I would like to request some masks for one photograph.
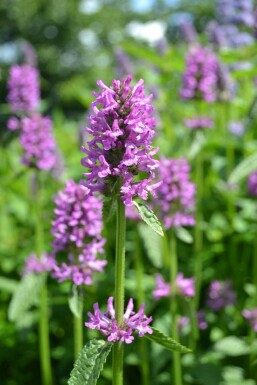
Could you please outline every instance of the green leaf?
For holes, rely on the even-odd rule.
[[[107,357],[111,350],[112,344],[103,340],[97,339],[93,339],[84,346],[77,359],[71,372],[70,377],[68,381],[68,385],[94,385],[96,384],[107,358]]]
[[[18,285],[18,281],[9,278],[3,277],[1,275],[0,280],[0,290],[5,291],[11,293],[13,293],[17,287]]]
[[[177,238],[184,242],[184,243],[191,244],[193,243],[193,237],[190,232],[186,229],[182,227],[176,227],[175,231]]]
[[[115,213],[117,208],[117,200],[116,196],[114,196],[110,199],[104,199],[102,211],[103,213],[103,220],[105,223],[109,221]]]
[[[234,357],[248,354],[249,352],[249,348],[245,342],[241,339],[235,336],[228,336],[219,341],[215,343],[214,347],[214,351],[215,350],[227,356],[234,356]]]
[[[140,215],[144,222],[148,224],[156,233],[162,236],[164,236],[163,230],[161,224],[156,216],[152,210],[145,205],[141,203],[136,203],[138,202],[133,201],[133,203],[137,209]]]
[[[204,146],[206,142],[206,140],[205,135],[201,132],[197,131],[194,139],[189,149],[189,151],[188,156],[190,160],[194,159]]]
[[[254,171],[256,170],[257,166],[257,152],[244,159],[232,172],[229,178],[228,183],[237,183],[242,179],[246,177]]]
[[[83,308],[83,296],[81,292],[79,287],[75,285],[72,285],[70,294],[68,299],[69,307],[72,313],[78,318],[80,318],[82,314]]]
[[[24,316],[27,311],[31,306],[36,304],[38,301],[40,290],[45,280],[45,274],[34,274],[30,273],[23,276],[16,289],[11,300],[8,311],[8,317],[10,321],[18,322],[19,318]]]
[[[151,334],[146,334],[143,336],[154,342],[161,345],[167,349],[173,351],[175,351],[181,353],[187,353],[191,352],[191,350],[172,339],[158,330],[152,327],[153,333]]]
[[[138,223],[139,233],[143,241],[147,254],[153,265],[157,268],[161,268],[162,266],[162,253],[161,242],[160,238],[150,227],[143,223]]]

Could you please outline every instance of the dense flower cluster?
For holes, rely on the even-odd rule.
[[[210,50],[199,45],[194,45],[189,51],[186,56],[186,68],[183,77],[183,86],[180,92],[181,97],[184,99],[202,99],[210,103],[216,100],[217,73],[218,61],[216,57]]]
[[[152,329],[147,325],[152,321],[152,317],[147,317],[144,313],[144,304],[142,304],[138,312],[136,314],[133,310],[134,306],[132,298],[131,297],[129,301],[125,312],[123,316],[123,321],[121,325],[118,324],[115,318],[115,310],[113,306],[113,297],[108,298],[107,306],[108,310],[103,313],[100,311],[98,303],[94,304],[94,314],[88,312],[89,322],[84,323],[88,328],[99,330],[103,335],[108,336],[108,341],[112,342],[121,341],[130,344],[134,339],[133,333],[137,332],[140,338],[146,333],[151,334],[153,333]]]
[[[68,255],[68,263],[55,264],[53,276],[60,281],[70,279],[77,285],[85,284],[87,285],[91,283],[91,276],[94,271],[103,271],[103,267],[106,265],[107,261],[97,259],[97,255],[104,252],[103,247],[105,241],[101,236],[101,232],[103,227],[102,218],[102,204],[99,199],[89,195],[88,189],[80,185],[78,185],[73,181],[68,181],[64,190],[59,192],[55,201],[56,207],[54,211],[55,219],[52,223],[52,228],[51,232],[54,236],[53,247],[56,254],[61,251],[66,251]]]
[[[225,47],[235,48],[254,44],[254,39],[252,35],[243,28],[252,28],[254,25],[254,17],[253,4],[252,0],[217,0],[216,5],[216,14],[218,21],[211,21],[207,27],[207,32],[211,41],[220,48]]]
[[[43,253],[41,258],[39,259],[34,253],[27,257],[25,265],[24,274],[33,273],[41,273],[44,271],[48,271],[48,272],[52,270],[55,263],[54,257],[50,254],[50,255]]]
[[[121,189],[120,187],[121,198],[126,205],[132,205],[132,197],[138,196],[145,200],[148,198],[148,193],[154,194],[154,190],[158,185],[150,185],[155,176],[154,171],[160,163],[152,158],[159,149],[153,149],[151,144],[154,133],[155,120],[152,116],[153,108],[150,102],[152,96],[146,97],[144,91],[143,80],[140,80],[134,87],[130,85],[132,77],[128,76],[124,81],[114,80],[111,87],[107,87],[102,81],[98,81],[98,86],[102,89],[100,93],[95,93],[96,100],[91,105],[93,111],[89,119],[91,126],[87,128],[87,132],[93,136],[92,140],[88,142],[88,148],[82,147],[83,152],[87,155],[82,160],[82,165],[88,168],[89,172],[85,173],[86,179],[83,183],[91,192],[100,191],[104,194],[110,196],[117,187],[117,181],[121,179]],[[145,173],[147,177],[142,178]]]
[[[176,287],[171,290],[170,284],[166,283],[161,275],[159,274],[156,275],[156,286],[153,292],[153,297],[157,300],[163,297],[167,297],[171,294],[175,293],[186,297],[194,297],[195,293],[195,285],[194,278],[184,278],[183,273],[178,273],[176,280]]]
[[[197,116],[190,119],[189,118],[184,120],[184,122],[185,126],[191,129],[195,130],[199,129],[212,128],[214,125],[213,119],[207,116]]]
[[[50,117],[43,117],[39,114],[35,113],[28,117],[24,116],[21,120],[21,129],[20,142],[23,148],[24,152],[22,159],[22,164],[44,170],[52,170],[56,164],[57,158],[56,147],[56,143],[53,136],[52,129],[52,123]]]
[[[243,310],[242,315],[247,319],[254,330],[256,333],[257,331],[257,308],[253,308],[252,310]]]
[[[173,226],[191,226],[195,224],[195,220],[193,215],[195,204],[195,184],[189,181],[189,176],[190,167],[185,158],[176,159],[172,159],[161,158],[158,177],[162,184],[158,186],[157,191],[158,198],[154,200],[154,204],[161,214],[159,215],[163,222],[166,229],[168,229]]]
[[[248,180],[248,190],[249,194],[253,196],[257,196],[257,170],[255,171],[249,175]]]
[[[218,311],[223,308],[229,305],[232,305],[236,303],[236,295],[232,288],[232,284],[230,280],[224,281],[220,281],[216,280],[211,283],[208,292],[207,305],[214,311]]]
[[[37,69],[28,65],[16,65],[11,67],[8,82],[8,102],[13,112],[17,114],[24,113],[30,113],[37,109],[40,99],[39,74]]]

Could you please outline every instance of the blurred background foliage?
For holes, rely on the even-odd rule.
[[[256,237],[256,202],[247,196],[245,183],[239,186],[239,191],[229,190],[227,183],[227,144],[231,143],[234,150],[234,165],[255,151],[257,138],[256,90],[253,86],[257,65],[256,44],[237,50],[222,50],[218,55],[227,64],[248,60],[253,64],[247,69],[237,69],[232,73],[238,84],[238,92],[231,108],[225,103],[218,102],[212,105],[181,102],[178,96],[185,64],[184,57],[188,47],[181,37],[180,25],[185,20],[192,21],[203,44],[208,40],[204,33],[206,24],[215,17],[215,1],[197,0],[115,0],[1,0],[0,5],[1,33],[0,38],[0,54],[1,86],[0,91],[1,187],[0,203],[1,211],[0,254],[0,298],[3,305],[0,310],[0,371],[4,385],[41,384],[37,347],[37,306],[33,307],[17,325],[7,322],[7,310],[11,296],[17,286],[26,258],[34,248],[33,174],[20,164],[21,151],[17,135],[6,130],[6,121],[10,114],[6,101],[6,84],[9,67],[24,60],[27,42],[35,51],[41,78],[42,99],[41,112],[51,115],[54,125],[54,133],[65,163],[65,174],[57,178],[44,176],[42,181],[45,187],[43,196],[45,241],[46,251],[50,251],[52,238],[50,234],[54,196],[68,178],[79,181],[84,171],[80,163],[81,155],[80,146],[84,142],[82,129],[86,123],[86,113],[93,98],[92,91],[97,89],[96,82],[100,78],[108,85],[113,78],[120,78],[117,56],[120,48],[128,55],[135,80],[144,77],[147,91],[156,92],[154,100],[158,135],[155,141],[165,156],[190,156],[194,173],[195,154],[202,149],[205,177],[203,206],[204,218],[203,225],[205,248],[203,254],[204,269],[202,303],[211,278],[225,279],[233,276],[239,300],[238,308],[227,309],[219,320],[215,314],[209,314],[210,329],[204,333],[195,356],[187,355],[183,359],[187,383],[198,385],[255,385],[253,380],[244,380],[245,375],[249,376],[248,360],[250,335],[243,341],[224,341],[227,349],[215,343],[227,335],[248,334],[240,313],[243,305],[253,306],[255,288],[251,284],[251,258],[253,241]],[[68,309],[67,297],[70,288],[68,283],[60,285],[49,279],[50,305],[50,325],[52,356],[56,385],[65,384],[73,364],[72,316]],[[158,251],[148,250],[146,241],[143,246],[145,271],[144,284],[146,299],[163,331],[168,332],[169,318],[162,303],[153,303],[151,293],[154,283],[154,275],[160,266],[160,256]],[[87,288],[86,312],[96,300],[105,304],[107,286],[113,288],[114,222],[106,226],[104,235],[109,237],[106,247],[109,262],[108,274],[99,277],[95,286]],[[214,118],[216,130],[209,130],[200,142],[183,124],[184,118],[193,116],[200,110]],[[169,384],[169,354],[153,347],[150,354],[153,367],[153,385]],[[127,296],[136,296],[134,273],[134,224],[128,223]],[[137,341],[133,347],[128,347],[126,357],[126,383],[141,383],[138,366]],[[179,241],[180,269],[192,275],[192,245]],[[244,120],[246,130],[244,138],[229,135],[225,130],[228,120]],[[236,201],[237,215],[231,224],[228,219],[227,205],[230,198]],[[99,381],[100,385],[110,384],[111,373],[108,365]],[[239,251],[232,268],[228,261],[233,261],[233,255],[227,255],[232,233],[233,248]],[[238,355],[234,355],[233,343],[237,343]],[[87,331],[87,339],[94,333]],[[188,334],[181,341],[187,343]],[[242,275],[246,281],[242,285]]]

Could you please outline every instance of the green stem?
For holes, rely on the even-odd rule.
[[[176,285],[176,281],[178,270],[178,266],[176,248],[176,240],[173,231],[171,231],[170,258],[171,256],[170,263],[170,280],[171,294],[170,298],[171,302],[170,304],[172,323],[172,329],[171,331],[172,337],[175,341],[179,342],[179,337],[177,325],[177,300],[175,291]],[[181,366],[180,353],[173,352],[173,359],[174,381],[174,385],[182,385],[182,371]]]
[[[202,199],[203,189],[202,191],[203,183],[203,166],[202,155],[200,151],[196,159],[196,166],[195,175],[197,194],[196,215],[195,238],[194,248],[195,256],[194,274],[195,278],[195,293],[194,304],[195,311],[196,313],[199,305],[200,295],[202,280],[202,258],[201,254],[203,242],[202,225]]]
[[[76,360],[78,357],[78,355],[81,351],[83,347],[83,326],[82,315],[81,315],[78,317],[74,315],[73,318],[74,336],[74,359]]]
[[[135,253],[135,265],[136,275],[137,289],[138,309],[144,301],[145,303],[145,299],[143,287],[143,275],[144,271],[142,257],[142,251],[139,233],[136,228],[135,235],[135,246],[136,244]],[[140,361],[141,367],[142,385],[149,385],[150,382],[149,377],[149,368],[148,341],[143,338],[139,340],[140,355],[141,359]]]
[[[43,385],[51,385],[53,382],[51,366],[50,351],[49,331],[48,316],[47,289],[47,285],[45,281],[42,286],[40,294],[39,315],[39,344],[40,360],[42,380]],[[40,179],[40,175],[37,171],[36,178],[36,190],[37,188],[35,199],[35,222],[36,253],[38,258],[41,259],[42,258],[43,246],[44,243],[43,238],[43,224],[41,208],[41,192]]]
[[[117,206],[116,229],[116,248],[115,271],[115,312],[116,318],[118,325],[122,325],[124,310],[124,295],[125,273],[125,232],[126,228],[125,207],[123,203],[118,196],[117,201]],[[119,342],[114,344],[113,349],[113,385],[123,385],[123,342]]]

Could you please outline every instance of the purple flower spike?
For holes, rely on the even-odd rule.
[[[248,180],[248,190],[249,194],[253,196],[257,196],[257,170],[255,171],[249,175]]]
[[[229,305],[234,305],[236,302],[236,295],[232,288],[232,284],[230,280],[224,281],[220,281],[214,280],[211,284],[209,288],[207,301],[207,305],[214,311],[216,312]]]
[[[66,251],[69,256],[67,263],[55,264],[53,271],[53,277],[58,279],[59,283],[65,280],[71,280],[77,285],[85,284],[89,286],[92,282],[92,275],[94,271],[103,272],[103,267],[107,264],[107,260],[98,260],[96,255],[104,253],[103,247],[105,242],[101,235],[103,226],[102,219],[102,202],[97,198],[89,196],[89,191],[84,186],[78,185],[73,181],[68,181],[64,190],[59,192],[55,201],[56,207],[54,211],[55,219],[52,223],[52,228],[51,232],[54,236],[53,247],[56,254],[61,251]]]
[[[39,259],[34,253],[27,257],[24,272],[24,274],[33,273],[41,273],[44,271],[48,271],[48,272],[52,270],[55,263],[55,261],[53,255],[49,255],[45,253],[44,252],[41,259]]]
[[[87,132],[92,135],[93,139],[87,143],[87,148],[82,147],[82,151],[87,155],[82,160],[82,165],[88,169],[88,172],[84,174],[87,178],[82,183],[89,189],[91,194],[97,191],[109,196],[113,194],[119,179],[122,182],[121,189],[115,193],[121,193],[121,198],[126,206],[132,205],[132,198],[137,195],[146,201],[149,193],[153,194],[158,185],[150,185],[155,176],[154,170],[158,167],[159,162],[153,158],[158,149],[153,149],[151,145],[152,139],[155,133],[153,129],[156,124],[152,116],[153,108],[150,102],[152,96],[146,97],[142,79],[134,86],[129,86],[133,77],[129,76],[124,80],[114,80],[111,86],[107,87],[102,81],[98,81],[98,86],[102,89],[100,93],[93,93],[96,99],[91,105],[92,113],[89,119],[90,125],[87,129]]]
[[[156,275],[156,286],[153,292],[153,297],[157,300],[163,297],[169,297],[172,293],[178,294],[185,297],[194,297],[195,293],[195,282],[194,278],[184,278],[183,273],[178,273],[178,274],[176,278],[176,287],[171,290],[170,285],[164,281],[163,277],[159,274]]]
[[[256,333],[257,331],[257,308],[253,308],[252,310],[244,310],[242,311],[242,315],[247,319],[254,330]]]
[[[37,69],[28,65],[16,65],[11,67],[8,81],[8,87],[9,91],[8,96],[8,102],[10,105],[13,112],[17,114],[24,113],[30,113],[34,111],[38,108],[40,97],[39,78],[39,74]]]
[[[185,126],[193,130],[201,130],[207,128],[213,128],[214,124],[213,119],[207,116],[197,116],[190,119],[185,119],[184,122]]]
[[[133,333],[137,332],[140,338],[146,333],[151,334],[153,333],[152,329],[147,325],[152,321],[152,317],[147,317],[144,313],[144,304],[142,304],[138,312],[136,314],[133,310],[134,306],[132,297],[129,301],[125,312],[123,316],[123,320],[121,325],[118,324],[115,318],[115,312],[113,304],[113,297],[109,297],[107,302],[107,306],[108,310],[103,313],[100,311],[98,303],[94,304],[94,314],[88,312],[89,322],[85,322],[85,326],[90,327],[88,328],[99,330],[103,335],[108,336],[108,341],[113,342],[117,341],[121,341],[129,344],[133,342],[134,338]]]
[[[42,170],[51,170],[54,168],[57,161],[57,156],[56,143],[53,136],[51,119],[47,117],[43,117],[39,114],[34,114],[29,117],[23,117],[21,120],[21,129],[20,142],[23,148],[24,152],[22,159],[22,163],[27,166],[31,167],[35,167]]]
[[[193,215],[195,204],[195,184],[189,181],[189,175],[190,167],[185,158],[175,159],[169,159],[161,158],[158,179],[163,182],[157,189],[156,191],[158,198],[154,199],[154,203],[156,207],[160,212],[160,217],[162,220],[166,229],[179,226],[192,226],[196,223]]]
[[[196,45],[191,48],[188,53],[186,57],[186,68],[185,72],[183,76],[183,86],[180,92],[181,97],[186,100],[195,99],[202,99],[210,103],[215,101],[217,97],[216,91],[217,81],[217,73],[218,61],[216,57],[209,49]]]

